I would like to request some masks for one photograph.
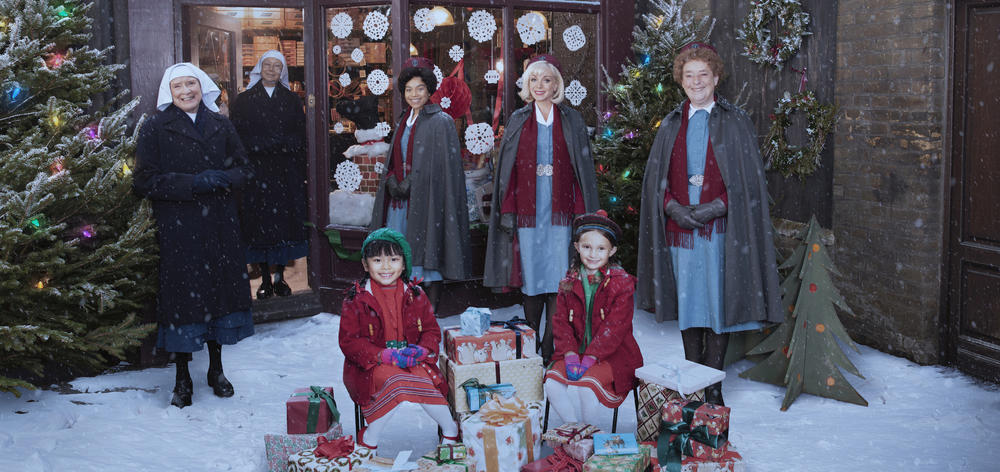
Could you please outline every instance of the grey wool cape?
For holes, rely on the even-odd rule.
[[[484,270],[484,286],[498,288],[510,287],[513,253],[513,234],[500,229],[500,208],[509,186],[511,176],[516,160],[521,131],[531,112],[535,114],[533,102],[512,113],[505,128],[506,130],[500,144],[499,156],[495,171],[493,191]],[[596,211],[599,207],[595,171],[586,124],[578,111],[559,103],[553,108],[559,111],[563,134],[577,183],[582,193],[585,208],[588,213]]]
[[[459,140],[453,119],[436,104],[427,103],[420,111],[414,126],[411,153],[410,190],[405,236],[412,249],[412,265],[440,272],[445,279],[460,280],[469,278],[471,259],[470,239],[466,187]],[[376,195],[370,227],[372,231],[384,226],[391,199],[384,188],[386,179],[393,178],[391,152],[386,162],[386,173],[382,176]],[[393,147],[401,139],[409,110],[396,125],[393,138]]]
[[[780,292],[763,164],[753,123],[743,111],[718,97],[709,117],[709,134],[713,151],[728,195],[728,208],[725,247],[724,303],[726,326],[753,321],[782,322]],[[676,285],[665,231],[667,219],[664,208],[664,197],[668,182],[667,176],[671,154],[681,123],[682,104],[663,119],[652,146],[643,181],[638,252],[637,283],[637,301],[640,308],[655,312],[658,321],[678,318]]]

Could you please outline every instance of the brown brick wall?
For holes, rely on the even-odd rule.
[[[944,195],[943,178],[944,139],[942,133],[946,126],[948,21],[947,3],[934,0],[839,0],[835,99],[843,114],[835,135],[835,147],[833,231],[836,237],[836,262],[843,275],[839,286],[857,316],[844,315],[842,319],[856,340],[884,351],[903,355],[923,364],[940,361],[939,330]]]

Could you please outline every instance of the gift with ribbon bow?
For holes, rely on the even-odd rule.
[[[487,385],[481,384],[477,378],[470,378],[459,386],[465,390],[470,412],[479,410],[482,405],[497,395],[507,398],[511,398],[515,395],[516,391],[515,387],[509,383],[503,383]]]
[[[321,436],[317,438],[317,446],[314,450],[314,454],[318,457],[323,457],[332,459],[349,456],[353,451],[355,447],[353,436],[348,436],[332,440],[326,438]]]
[[[334,423],[331,428],[320,436],[316,434],[265,434],[264,439],[268,472],[286,472],[289,456],[300,451],[317,448],[319,436],[329,440],[340,438],[343,434],[340,423]]]
[[[478,336],[465,335],[460,327],[444,328],[444,341],[445,351],[457,364],[464,365],[517,359],[537,356],[534,347],[535,331],[525,324],[515,323],[508,326],[508,322],[493,322],[483,334]]]
[[[423,456],[416,461],[420,471],[437,472],[476,472],[476,467],[473,459],[467,456],[467,447],[463,444],[442,444],[432,453]]]
[[[515,333],[516,358],[527,358],[537,356],[536,349],[536,332],[530,326],[525,318],[516,317],[506,321],[495,321],[490,324],[493,326],[502,327]]]
[[[511,384],[516,392],[516,396],[525,402],[538,402],[543,401],[543,378],[545,370],[540,357],[464,365],[459,365],[446,355],[440,355],[439,365],[449,387],[448,402],[457,418],[464,413],[470,412],[470,407],[467,395],[462,387],[465,382],[474,378],[484,384]]]
[[[638,390],[639,407],[637,411],[637,439],[641,441],[656,441],[662,419],[662,408],[667,401],[675,399],[683,399],[695,401],[704,401],[704,388],[685,394],[679,392],[655,383],[640,379]]]
[[[359,468],[364,463],[374,456],[373,452],[369,449],[358,446],[347,455],[342,457],[331,458],[318,456],[314,450],[307,450],[299,452],[290,456],[288,460],[287,467],[287,472],[344,472],[353,471]]]
[[[333,395],[333,387],[324,387],[312,386],[308,388],[298,388],[286,401],[286,421],[288,434],[306,434],[327,431],[333,423],[339,422],[339,415]]]
[[[649,465],[651,456],[656,453],[656,449],[649,445],[639,443],[638,448],[639,452],[634,454],[620,455],[593,455],[584,463],[583,472],[603,472],[607,471],[624,472],[644,472]]]
[[[592,438],[593,434],[601,432],[596,426],[584,423],[571,422],[547,431],[543,434],[542,439],[548,442],[550,446],[554,447],[583,439]]]
[[[474,415],[461,422],[462,435],[468,449],[469,458],[473,459],[478,471],[487,472],[517,472],[522,466],[534,461],[541,448],[541,404],[529,404],[516,397],[509,399],[498,397],[489,401]]]
[[[728,440],[729,418],[730,408],[702,402],[681,400],[671,400],[664,405],[661,428],[657,444],[657,453],[658,459],[665,469],[671,472],[680,472],[682,457],[687,456],[703,459],[715,459],[725,455]]]
[[[570,456],[562,448],[558,447],[554,449],[553,454],[545,458],[533,462],[521,468],[521,472],[582,472],[584,462]]]

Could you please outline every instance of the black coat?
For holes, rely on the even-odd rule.
[[[155,115],[141,126],[136,152],[136,168],[134,174],[134,188],[139,195],[150,199],[157,224],[160,249],[158,314],[161,325],[201,323],[234,312],[250,310],[251,299],[238,218],[238,192],[250,178],[245,152],[233,126],[228,119],[201,106],[197,116],[198,130],[186,114],[171,104],[166,110]],[[232,182],[232,192],[195,195],[192,191],[192,181],[197,173],[210,169],[225,170]]]
[[[302,103],[297,95],[278,83],[270,97],[261,82],[257,84],[238,96],[231,110],[232,122],[247,152],[250,166],[255,178],[245,190],[241,215],[244,241],[251,248],[263,249],[277,246],[283,243],[306,241],[308,237],[304,223],[307,219],[306,176],[306,123]]]

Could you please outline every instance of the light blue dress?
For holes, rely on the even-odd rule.
[[[671,256],[678,294],[678,323],[681,330],[696,327],[710,328],[718,334],[762,328],[765,324],[755,321],[725,327],[724,299],[725,233],[713,232],[710,239],[698,235],[698,231],[694,229],[693,248],[670,247]],[[703,174],[705,170],[708,141],[708,111],[698,110],[689,120],[686,137],[687,155],[687,172],[689,176]],[[700,204],[701,187],[689,184],[688,189],[690,205]]]
[[[389,228],[397,231],[405,235],[407,226],[408,200],[399,208],[394,208],[390,205],[387,213],[385,226]],[[411,278],[419,280],[422,278],[424,282],[443,281],[443,276],[440,272],[433,270],[426,270],[421,266],[414,266],[412,269]],[[407,154],[408,150],[409,136],[412,130],[412,126],[406,125],[400,140],[402,159],[402,166],[406,165]]]
[[[522,293],[529,296],[557,292],[559,283],[566,274],[569,264],[569,247],[571,240],[571,226],[552,225],[552,176],[537,176],[535,204],[536,208],[535,227],[517,228],[523,279]],[[553,164],[553,139],[552,126],[538,123],[536,150],[536,164]],[[553,107],[551,113],[559,112]]]

